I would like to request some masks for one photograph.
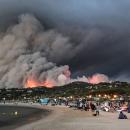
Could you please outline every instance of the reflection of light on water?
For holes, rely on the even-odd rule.
[[[18,115],[18,112],[17,111],[13,114]]]
[[[2,113],[2,115],[6,115],[6,113]]]
[[[7,113],[6,112],[0,113],[0,115],[5,116],[17,116],[21,114],[17,111],[13,112]]]

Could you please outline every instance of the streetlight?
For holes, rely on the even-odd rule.
[[[89,98],[92,98],[92,95],[89,95]]]
[[[101,97],[100,93],[98,96],[99,97]]]
[[[105,93],[104,97],[106,98],[107,96]]]
[[[117,95],[114,95],[114,98],[117,98]]]

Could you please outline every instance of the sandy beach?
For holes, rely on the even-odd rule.
[[[129,119],[127,120],[119,120],[118,117],[118,113],[113,113],[101,112],[99,117],[94,117],[91,112],[82,111],[78,110],[75,110],[71,108],[62,107],[56,106],[52,107],[46,106],[42,106],[43,109],[47,109],[52,110],[52,113],[46,117],[44,117],[40,120],[36,122],[26,125],[25,125],[15,130],[105,130],[103,129],[108,130],[130,130],[130,114],[126,113]]]

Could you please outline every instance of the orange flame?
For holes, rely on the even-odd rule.
[[[51,88],[55,85],[54,84],[52,81],[48,80],[47,80],[43,82],[39,82],[36,80],[29,78],[26,82],[25,87],[28,88],[42,87],[45,86],[43,87]]]
[[[93,76],[88,78],[89,82],[89,83],[96,84],[103,82],[109,82],[109,80],[107,76],[103,74],[97,74],[93,75]]]

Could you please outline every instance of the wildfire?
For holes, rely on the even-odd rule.
[[[44,86],[48,88],[52,88],[54,85],[55,84],[51,81],[47,80],[43,82],[39,82],[33,79],[28,79],[26,82],[25,86],[28,88],[33,88],[41,86]]]
[[[109,82],[109,80],[107,76],[103,74],[97,74],[93,75],[93,76],[88,78],[89,82],[89,83],[96,84],[103,82]]]
[[[55,86],[61,86],[74,81],[81,81],[93,84],[97,84],[103,82],[109,82],[109,80],[107,76],[103,74],[97,74],[93,75],[90,77],[86,77],[84,76],[80,78],[75,79],[77,80],[72,80],[70,77],[71,73],[68,69],[64,71],[60,74],[58,75],[56,75],[54,79],[46,77],[46,80],[40,81],[38,79],[35,75],[28,76],[27,81],[26,79],[25,87],[28,88],[40,87],[45,86],[43,87],[51,88]]]

